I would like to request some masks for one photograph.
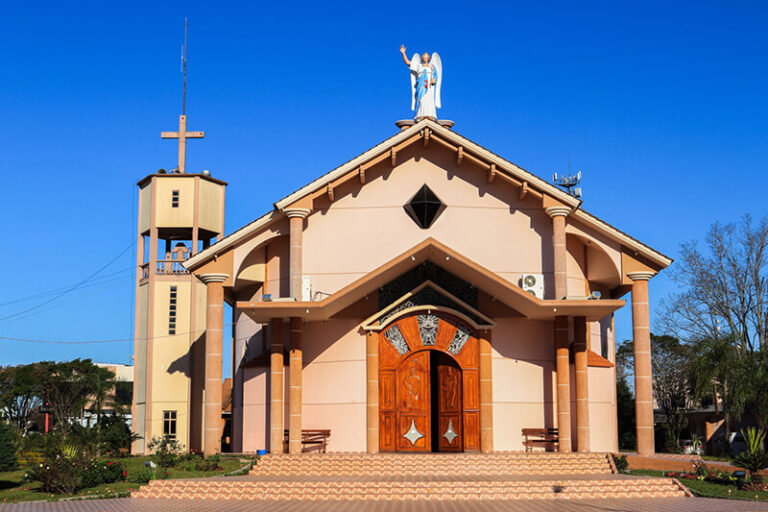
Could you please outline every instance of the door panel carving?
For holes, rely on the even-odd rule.
[[[430,392],[429,351],[420,351],[406,358],[401,364],[397,372],[397,423],[398,431],[397,442],[399,451],[427,451],[431,448],[430,437],[430,421],[429,412]]]
[[[379,346],[379,370],[380,452],[419,452],[436,450],[453,452],[479,450],[479,359],[477,339],[467,325],[448,314],[432,311],[436,319],[426,323],[424,317],[419,324],[419,315],[425,315],[425,310],[399,319],[381,332]],[[409,349],[407,353],[399,354],[385,334],[394,325],[401,334]],[[449,354],[452,342],[455,350],[456,334],[460,327],[468,336],[462,340],[457,355]]]
[[[439,437],[438,442],[439,451],[462,451],[463,446],[462,439],[462,379],[461,370],[451,358],[443,353],[436,353],[437,388],[438,396],[437,401],[438,432]]]

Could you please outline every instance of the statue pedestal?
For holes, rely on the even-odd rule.
[[[402,120],[396,121],[396,125],[401,131],[406,129],[412,126],[418,122],[418,121],[411,119]],[[441,126],[449,129],[454,126],[455,122],[451,120],[437,119],[431,119]]]

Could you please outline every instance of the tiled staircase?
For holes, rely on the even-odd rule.
[[[611,463],[605,454],[541,454],[446,455],[288,455],[263,457],[249,476],[214,479],[155,480],[132,495],[139,498],[262,500],[325,500],[336,501],[359,500],[471,500],[637,498],[682,497],[691,495],[676,480],[664,478],[629,478],[613,474]]]
[[[318,476],[393,475],[447,476],[456,475],[583,475],[612,474],[612,469],[606,454],[592,453],[509,453],[488,455],[484,454],[422,454],[334,455],[335,454],[265,456],[252,471],[251,475],[293,476],[304,475]]]

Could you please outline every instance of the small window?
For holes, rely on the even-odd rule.
[[[172,196],[171,205],[174,209],[179,207],[179,197],[180,195],[179,190],[174,190],[172,192]]]
[[[177,303],[177,286],[170,286],[169,312],[169,324],[168,335],[176,335],[176,325]]]
[[[166,438],[174,440],[176,439],[177,410],[167,410],[163,412],[163,433]]]

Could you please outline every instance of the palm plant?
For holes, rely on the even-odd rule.
[[[753,427],[741,431],[747,446],[746,450],[735,457],[732,461],[734,465],[748,470],[750,474],[750,478],[753,483],[762,483],[763,479],[759,472],[764,469],[768,468],[768,455],[763,448],[763,442],[766,434],[764,430]]]

